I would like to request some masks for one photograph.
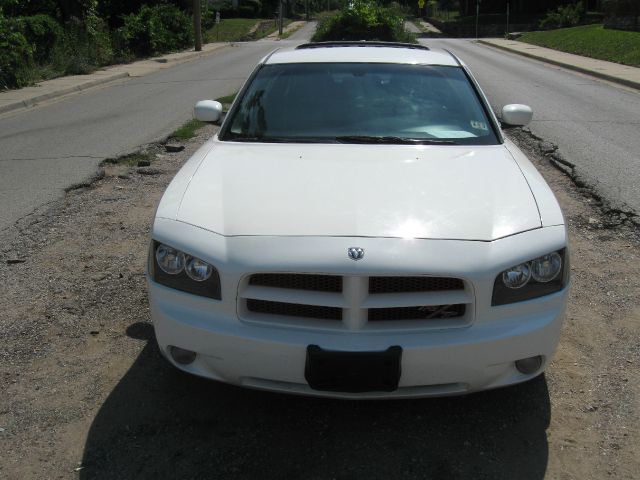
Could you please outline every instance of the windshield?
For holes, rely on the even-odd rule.
[[[474,145],[497,144],[496,136],[474,89],[462,68],[457,67],[393,64],[349,63],[310,63],[306,64],[282,64],[266,65],[259,69],[226,123],[220,136],[220,140],[258,142],[418,143],[422,144],[437,143]]]

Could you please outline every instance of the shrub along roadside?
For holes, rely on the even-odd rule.
[[[640,67],[640,32],[621,31],[610,29],[605,29],[600,25],[588,25],[570,28],[538,32],[529,32],[522,35],[517,40],[545,47],[594,58]]]
[[[63,24],[59,23],[51,16],[42,14],[30,16],[6,17],[0,7],[0,90],[27,86],[37,80],[72,74],[86,74],[104,65],[129,61],[137,57],[154,55],[187,47],[193,43],[193,27],[191,17],[173,4],[162,3],[152,6],[143,5],[139,12],[123,16],[123,26],[111,31],[106,22],[99,17],[94,9],[90,9],[80,18],[72,17]]]
[[[32,80],[34,62],[33,57],[33,49],[20,29],[20,25],[14,20],[5,18],[0,8],[0,89],[9,88],[29,84]]]
[[[574,4],[561,5],[556,10],[548,12],[544,19],[540,23],[540,28],[544,30],[577,26],[580,22],[584,14],[584,9],[582,3],[576,3]]]
[[[372,0],[356,0],[349,3],[335,15],[323,18],[319,22],[316,32],[313,37],[313,41],[360,40],[373,40],[403,42],[416,43],[415,36],[404,29],[402,14],[396,10],[378,5]]]
[[[174,5],[170,4],[160,4],[152,6],[143,5],[138,13],[128,15],[124,17],[124,25],[115,31],[115,42],[121,55],[147,56],[173,50],[179,49],[192,44],[194,36],[191,17]]]

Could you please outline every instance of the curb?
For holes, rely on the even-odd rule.
[[[0,115],[13,111],[31,107],[40,102],[63,96],[72,93],[80,92],[89,88],[114,81],[119,79],[131,77],[129,72],[122,72],[101,76],[76,85],[62,88],[50,92],[5,104],[0,106]],[[148,61],[154,61],[161,65],[176,65],[187,62],[191,60],[212,54],[232,45],[228,43],[221,43],[219,47],[212,48],[206,51],[192,52],[185,52],[180,56],[172,57],[157,57],[140,60],[141,62]]]
[[[523,52],[506,47],[482,40],[478,40],[477,43],[505,51],[515,54],[558,66],[612,82],[636,89],[640,90],[640,83],[604,73],[555,60],[545,57],[525,52]]]
[[[80,92],[89,88],[129,76],[128,72],[123,72],[95,79],[73,86],[64,88],[26,99],[17,101],[0,106],[0,114],[16,110],[33,106],[35,103],[55,98],[69,94],[69,93]]]
[[[221,42],[216,48],[212,48],[208,50],[204,51],[194,51],[187,53],[183,53],[182,56],[173,58],[167,58],[166,56],[154,57],[147,60],[153,60],[161,64],[178,64],[182,63],[198,58],[207,56],[220,51],[231,46],[233,42],[227,42],[223,43]]]

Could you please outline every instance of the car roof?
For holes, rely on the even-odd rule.
[[[434,50],[422,45],[378,42],[366,42],[327,42],[304,44],[294,48],[278,49],[266,58],[264,64],[309,63],[385,63],[453,66],[460,66],[459,60],[446,50]]]

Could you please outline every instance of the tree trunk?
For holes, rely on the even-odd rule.
[[[194,12],[193,13],[194,24],[195,44],[195,51],[202,51],[202,45],[201,22],[201,0],[194,0],[193,5]]]

